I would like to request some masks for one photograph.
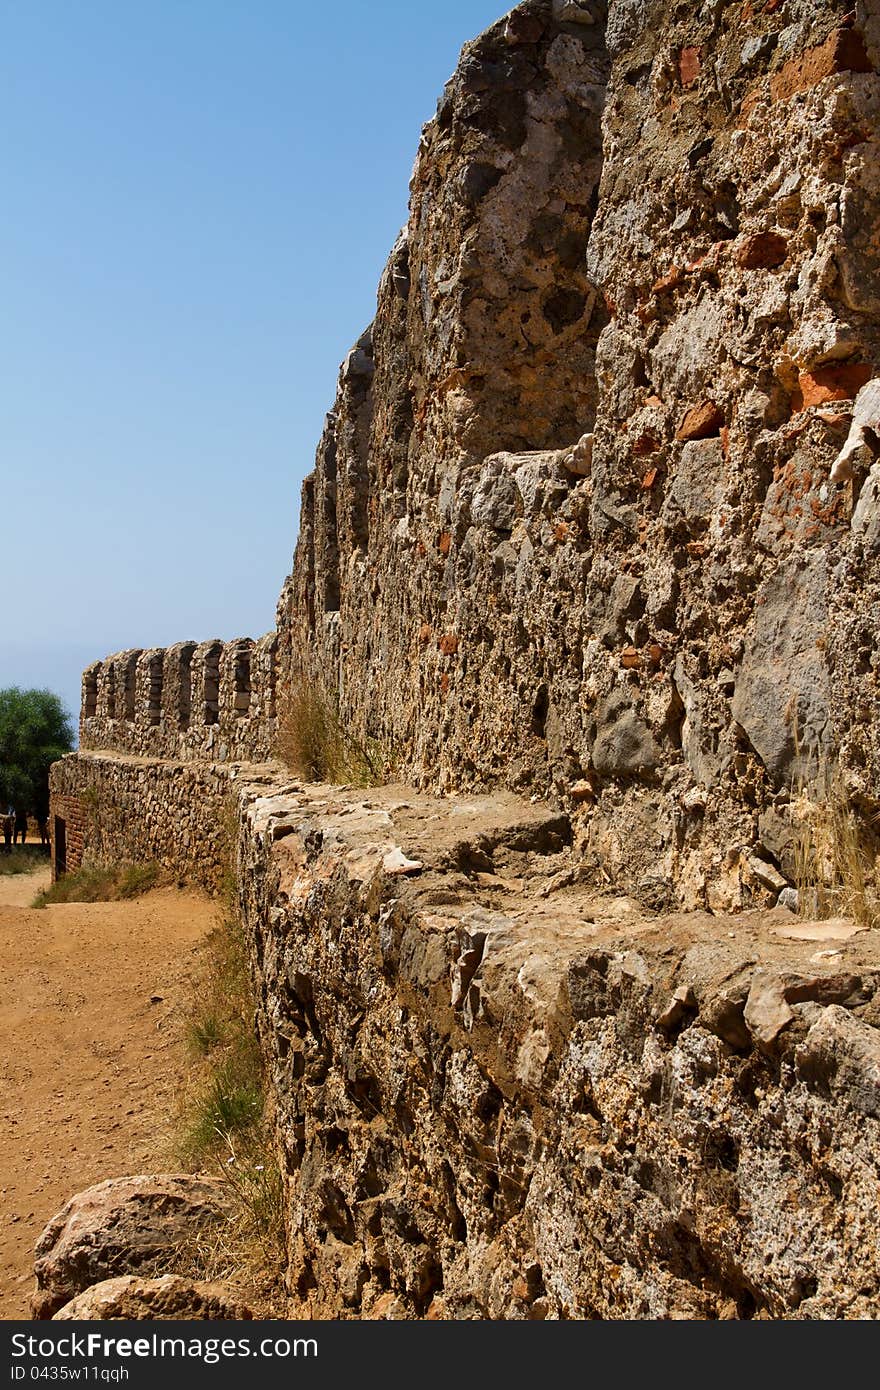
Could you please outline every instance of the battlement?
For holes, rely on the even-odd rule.
[[[229,641],[181,642],[167,648],[134,649],[116,653],[90,665],[83,674],[79,741],[83,749],[103,749],[189,761],[261,761],[272,757],[276,724],[276,637],[274,633],[260,639],[240,638]]]

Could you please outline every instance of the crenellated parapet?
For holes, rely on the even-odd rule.
[[[133,649],[111,655],[89,666],[83,674],[80,737],[82,748],[115,750],[143,756],[198,761],[263,761],[272,757],[275,735],[277,637],[273,632],[257,641],[242,637],[227,643],[214,639],[198,644],[188,641],[165,648]]]

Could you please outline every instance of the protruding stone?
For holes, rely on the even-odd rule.
[[[744,1009],[744,1019],[752,1037],[760,1046],[767,1047],[772,1045],[780,1033],[793,1019],[794,1015],[785,998],[784,983],[778,978],[760,969],[755,972]]]
[[[745,857],[748,868],[760,884],[774,892],[781,893],[788,885],[787,879],[771,864],[755,854],[750,854]]]
[[[691,985],[683,985],[676,988],[670,1000],[656,1018],[656,1026],[663,1030],[670,1030],[678,1026],[687,1013],[697,1008],[697,998]]]
[[[589,779],[579,779],[572,784],[569,790],[572,797],[576,802],[585,802],[594,800],[596,795],[596,790],[594,785]]]
[[[830,479],[835,484],[850,481],[858,467],[865,469],[871,468],[880,453],[880,378],[874,378],[863,386],[856,397],[851,425],[847,439],[831,468]]]
[[[800,894],[797,888],[788,885],[782,889],[777,900],[777,906],[784,908],[796,914],[800,911]]]
[[[166,1275],[153,1279],[127,1275],[98,1282],[80,1293],[53,1315],[53,1320],[95,1321],[102,1320],[252,1320],[254,1314],[235,1292],[222,1283],[210,1282],[192,1282],[177,1275]]]
[[[693,407],[686,412],[676,433],[676,439],[684,442],[717,436],[724,423],[724,414],[714,402],[707,400]]]
[[[590,476],[592,466],[593,434],[584,434],[572,449],[563,453],[562,458],[563,466],[570,472],[577,476],[586,477]]]
[[[424,864],[420,861],[407,858],[399,847],[396,847],[384,855],[383,862],[383,869],[386,874],[393,876],[406,876],[418,874],[423,870]]]
[[[736,263],[744,269],[750,270],[776,268],[786,260],[788,253],[788,244],[785,237],[775,232],[768,231],[750,235],[741,243],[736,252]]]
[[[880,1033],[842,1007],[832,1004],[825,1009],[811,1028],[804,1042],[795,1053],[798,1074],[809,1086],[823,1094],[829,1090],[857,1113],[876,1119],[880,1118]]]
[[[741,993],[719,994],[703,1002],[700,1013],[700,1023],[730,1046],[739,1051],[744,1051],[752,1048],[752,1036],[744,1020],[745,990]]]

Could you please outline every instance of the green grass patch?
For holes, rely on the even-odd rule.
[[[166,882],[167,877],[159,864],[153,863],[137,863],[126,865],[84,867],[63,875],[35,898],[33,906],[38,908],[58,903],[116,901],[135,898]]]
[[[180,1149],[183,1160],[202,1165],[227,1152],[230,1140],[258,1127],[262,1119],[264,1094],[261,1056],[253,1025],[254,1005],[245,942],[239,918],[230,905],[223,922],[209,937],[207,975],[193,1004],[185,1027],[191,1051],[204,1060],[198,1084],[188,1097],[181,1121]]]
[[[206,1056],[216,1048],[228,1041],[223,1018],[216,1013],[208,1010],[195,1016],[188,1021],[186,1029],[187,1040],[192,1050],[201,1055]]]

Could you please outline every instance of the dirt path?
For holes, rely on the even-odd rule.
[[[184,1012],[199,970],[199,948],[217,919],[217,906],[198,894],[163,888],[132,902],[57,905],[37,911],[26,906],[48,879],[47,869],[25,876],[0,876],[0,1305],[0,1318],[29,1317],[33,1247],[46,1222],[72,1194],[102,1179],[169,1166],[170,1127],[185,1068]]]

